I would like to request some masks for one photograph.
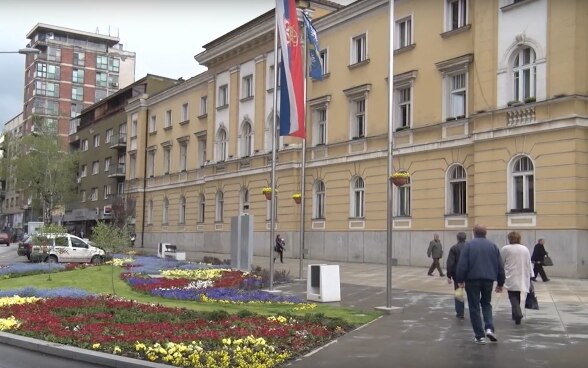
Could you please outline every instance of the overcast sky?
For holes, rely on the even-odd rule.
[[[203,45],[275,7],[275,0],[101,0],[97,1],[77,0],[1,0],[0,5],[0,51],[15,51],[27,45],[26,35],[37,22],[91,32],[96,32],[118,36],[127,50],[136,52],[136,80],[149,73],[174,78],[182,77],[186,79],[205,70],[192,58],[201,51]],[[14,54],[0,54],[0,131],[5,123],[22,111],[24,75],[24,55]],[[337,0],[344,5],[354,0]]]

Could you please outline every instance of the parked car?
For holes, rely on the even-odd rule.
[[[0,234],[0,244],[6,244],[6,246],[10,246],[11,238],[10,234],[3,232],[1,233]]]
[[[30,261],[40,261],[57,263],[59,262],[68,263],[72,262],[79,263],[89,263],[98,264],[104,262],[106,255],[104,250],[96,246],[92,243],[70,234],[47,234],[47,235],[36,237],[30,253]]]
[[[20,256],[25,256],[30,260],[31,251],[33,246],[33,237],[28,235],[26,235],[18,244],[17,254]]]

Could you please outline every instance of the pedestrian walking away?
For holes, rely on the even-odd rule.
[[[276,259],[279,254],[281,264],[285,262],[283,262],[283,253],[285,249],[285,240],[278,234],[275,239],[274,252],[278,254],[274,255],[273,261],[275,264]]]
[[[486,239],[487,230],[484,225],[478,224],[473,228],[474,238],[466,243],[460,254],[455,278],[461,288],[465,286],[468,302],[470,320],[474,333],[473,342],[477,344],[485,344],[487,338],[494,342],[497,341],[493,321],[491,300],[494,281],[497,281],[496,292],[501,293],[505,280],[505,273],[499,249],[494,243]]]
[[[450,248],[447,258],[446,272],[449,284],[453,283],[455,291],[460,287],[455,280],[457,265],[459,261],[460,253],[465,245],[466,235],[464,232],[459,232],[456,237],[457,237],[457,243]],[[456,318],[460,319],[464,319],[464,312],[465,308],[463,299],[454,298],[455,310],[456,314]]]
[[[529,293],[531,285],[532,268],[530,252],[525,246],[521,244],[521,235],[517,232],[512,231],[507,235],[509,243],[501,249],[501,256],[504,263],[505,275],[505,286],[508,291],[508,295],[511,306],[512,314],[512,318],[518,326],[523,318],[521,307],[521,292],[525,293]]]
[[[544,244],[544,239],[539,239],[535,246],[531,258],[532,263],[533,261],[533,269],[534,275],[532,279],[535,282],[538,274],[539,274],[543,282],[547,282],[550,281],[545,272],[544,267],[544,259],[548,254],[545,249]]]
[[[443,250],[442,245],[439,239],[439,235],[434,233],[434,239],[430,243],[427,252],[427,256],[433,259],[433,261],[428,271],[428,276],[433,276],[433,272],[436,268],[438,270],[441,277],[445,276],[441,268],[440,263],[440,259],[443,255]]]

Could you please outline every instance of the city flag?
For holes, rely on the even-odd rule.
[[[301,47],[302,39],[298,22],[295,0],[276,0],[276,8],[277,24],[280,41],[282,57],[281,71],[280,100],[280,136],[293,136],[305,139],[304,118],[304,82],[303,67]]]
[[[318,40],[317,32],[307,15],[303,13],[304,22],[306,30],[307,38],[307,45],[310,57],[309,75],[315,80],[323,80],[323,73],[322,60],[320,56],[320,52]]]

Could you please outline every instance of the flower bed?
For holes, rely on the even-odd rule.
[[[289,359],[319,346],[349,330],[351,326],[342,320],[325,318],[321,315],[308,315],[304,317],[285,315],[266,317],[243,311],[238,315],[230,315],[225,312],[205,312],[143,304],[113,297],[102,296],[81,298],[67,298],[61,297],[48,299],[7,297],[0,298],[0,325],[12,333],[74,346],[186,367],[273,367]]]
[[[25,276],[45,273],[50,272],[60,272],[66,270],[74,269],[75,265],[71,264],[67,264],[31,263],[16,263],[0,267],[0,279],[5,279],[15,277]]]

